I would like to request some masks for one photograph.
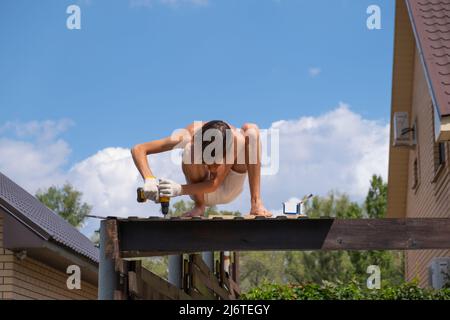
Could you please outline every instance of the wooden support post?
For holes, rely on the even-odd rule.
[[[114,300],[114,293],[118,285],[119,280],[119,276],[115,269],[115,260],[112,253],[113,249],[113,241],[111,238],[111,233],[107,230],[111,228],[111,220],[102,220],[100,227],[100,242],[99,277],[99,285],[98,296],[99,300]]]
[[[189,264],[189,260],[187,259],[183,259],[183,268],[182,272],[183,276],[182,282],[183,280],[183,289],[185,293],[189,293],[190,287],[191,287],[190,282],[191,281],[190,277]]]
[[[239,269],[240,271],[239,264],[239,254],[238,252],[234,252],[233,254],[234,258],[232,274],[232,279],[238,286],[239,284]]]

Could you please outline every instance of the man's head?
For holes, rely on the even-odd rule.
[[[201,144],[202,163],[213,166],[226,162],[225,159],[233,144],[233,137],[230,126],[226,122],[219,120],[214,120],[206,123],[197,131],[194,137],[194,142],[196,146]]]

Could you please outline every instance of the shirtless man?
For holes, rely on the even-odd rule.
[[[144,190],[146,198],[155,201],[161,196],[175,197],[188,194],[193,200],[196,206],[192,210],[182,215],[191,217],[204,215],[207,206],[230,203],[242,192],[245,180],[248,174],[251,199],[250,215],[270,217],[272,214],[264,207],[260,193],[260,183],[261,169],[259,128],[254,124],[246,124],[239,130],[223,121],[216,120],[207,122],[196,122],[187,126],[184,131],[162,139],[136,145],[131,149],[132,157],[137,168],[144,180]],[[166,179],[157,179],[149,167],[147,155],[166,152],[178,148],[183,148],[182,170],[186,178],[186,184],[182,184]],[[214,146],[222,148],[213,149]]]

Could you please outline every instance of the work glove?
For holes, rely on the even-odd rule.
[[[152,177],[150,178],[146,178],[144,184],[144,197],[148,199],[156,202],[158,199],[158,181],[156,178]]]
[[[179,184],[175,182],[168,179],[160,179],[159,182],[159,196],[162,197],[176,197],[182,195],[182,186]]]

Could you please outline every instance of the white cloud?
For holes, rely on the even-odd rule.
[[[312,67],[308,69],[308,72],[311,77],[317,77],[322,72],[321,68],[316,67]]]
[[[280,129],[280,167],[276,176],[262,176],[262,197],[267,207],[275,212],[280,212],[282,203],[292,198],[303,198],[305,194],[325,195],[331,190],[337,190],[347,193],[354,201],[362,201],[367,192],[372,174],[380,174],[386,181],[387,176],[389,133],[389,125],[366,119],[351,111],[348,105],[341,103],[336,109],[317,117],[302,117],[296,120],[285,120],[274,122],[271,127]],[[249,198],[248,191],[242,194],[238,201],[230,205],[231,209],[248,209]]]
[[[0,134],[5,133],[11,133],[19,138],[27,138],[36,139],[40,142],[45,142],[50,141],[54,139],[62,133],[68,130],[74,123],[69,119],[61,119],[63,120],[55,121],[50,120],[42,121],[32,121],[24,123],[8,121],[4,125],[0,126]]]
[[[292,198],[301,198],[308,193],[323,195],[333,189],[348,193],[354,200],[362,200],[367,192],[372,174],[381,174],[386,180],[387,176],[389,125],[366,119],[351,111],[347,105],[340,103],[338,107],[331,111],[316,117],[304,117],[294,120],[283,120],[272,123],[272,128],[280,129],[280,170],[275,176],[262,176],[262,196],[267,207],[277,213],[281,213],[281,203]],[[4,125],[0,130],[15,130],[19,128],[40,128],[15,131],[18,137],[21,132],[33,132],[36,136],[34,141],[23,141],[18,138],[0,138],[0,170],[33,194],[40,187],[42,188],[70,181],[76,188],[83,192],[85,201],[93,205],[93,214],[103,216],[149,216],[159,214],[159,206],[155,204],[137,204],[136,199],[136,189],[143,183],[132,161],[129,149],[121,148],[108,148],[101,150],[84,160],[75,164],[68,170],[63,170],[70,152],[67,142],[57,137],[66,127],[58,122],[53,122],[53,131],[42,128],[48,128],[48,122],[38,122],[30,124]],[[179,166],[172,162],[170,153],[149,156],[149,161],[155,174],[183,183],[185,181]],[[249,194],[247,186],[245,192],[233,203],[223,207],[232,210],[240,210],[246,214],[249,209]],[[89,234],[98,226],[98,222],[90,220],[84,231]]]
[[[31,192],[35,192],[39,187],[48,186],[54,183],[63,183],[65,176],[63,166],[67,163],[67,159],[71,152],[69,145],[63,140],[56,137],[73,124],[68,120],[62,120],[60,121],[44,121],[42,122],[34,121],[26,123],[8,122],[0,127],[0,132],[3,136],[0,139],[0,171],[8,175],[21,185]],[[14,137],[5,137],[11,135]]]
[[[155,6],[156,5],[162,5],[167,6],[173,8],[177,8],[183,5],[200,6],[206,6],[209,4],[209,0],[130,0],[130,6],[133,8],[144,7],[151,8]]]

